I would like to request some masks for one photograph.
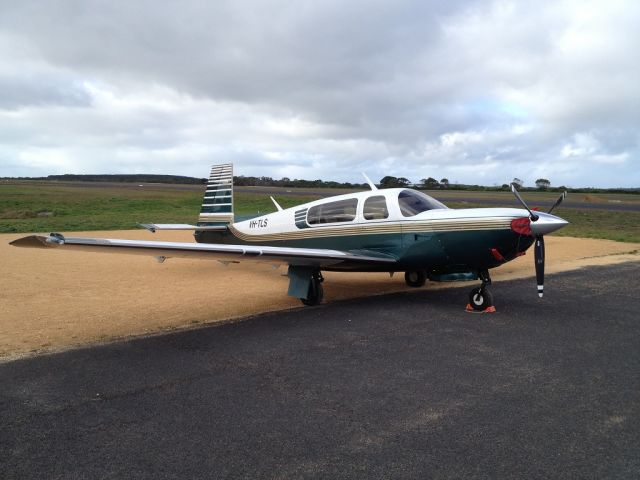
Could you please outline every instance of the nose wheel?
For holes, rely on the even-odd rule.
[[[478,311],[484,311],[488,308],[493,306],[493,298],[491,292],[485,287],[475,287],[469,294],[469,304],[473,310]]]
[[[485,313],[495,312],[495,308],[493,304],[493,297],[488,287],[491,283],[491,280],[488,271],[484,270],[478,274],[482,282],[481,286],[471,290],[469,294],[469,301],[466,308],[467,311],[487,312]]]

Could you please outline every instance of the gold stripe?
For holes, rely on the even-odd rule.
[[[409,224],[395,224],[361,225],[334,227],[314,227],[300,230],[270,234],[247,234],[230,225],[230,229],[235,236],[244,241],[259,242],[281,240],[289,240],[311,238],[320,238],[342,236],[390,234],[429,232],[438,233],[450,231],[478,231],[510,229],[510,220],[463,221],[452,222],[448,221],[417,222]]]

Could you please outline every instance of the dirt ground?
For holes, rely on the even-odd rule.
[[[299,307],[301,302],[286,295],[288,284],[285,267],[275,268],[268,264],[246,263],[226,266],[216,261],[170,259],[160,265],[152,257],[15,248],[7,243],[26,234],[1,234],[0,242],[0,360],[4,360],[91,343],[105,342],[120,338],[234,319],[265,312]],[[611,241],[548,236],[546,240],[546,269],[549,274],[587,266],[640,260],[640,244],[619,243]],[[406,290],[403,274],[359,273],[327,273],[325,277],[325,302]],[[191,232],[163,232],[155,234],[141,230],[109,232],[73,232],[74,236],[180,241],[192,241]],[[530,253],[491,272],[494,281],[534,276],[533,257]],[[425,288],[444,288],[461,285],[457,283],[431,283]],[[535,297],[535,287],[532,282],[531,295]],[[461,309],[467,299],[460,299]]]

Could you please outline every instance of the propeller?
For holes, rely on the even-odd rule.
[[[540,235],[535,237],[534,256],[536,276],[538,295],[541,299],[543,297],[544,283],[545,250],[544,240],[544,236]]]
[[[534,257],[536,276],[538,295],[541,299],[543,297],[544,289],[544,277],[545,251],[544,238],[543,234],[535,234]],[[518,200],[529,213],[529,218],[532,223],[532,231],[536,231],[535,222],[540,221],[540,216],[534,213],[527,205],[518,192],[514,184],[512,182],[511,187],[512,191]],[[567,193],[565,190],[552,206],[548,212],[550,214],[555,208],[559,206],[566,197]]]
[[[555,208],[561,204],[566,197],[568,192],[564,191],[552,206],[549,210],[548,213],[551,213]]]

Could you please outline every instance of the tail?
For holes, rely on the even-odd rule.
[[[221,165],[215,165],[212,167],[198,221],[197,226],[225,226],[234,222],[233,197],[233,168],[232,164],[225,164]]]

